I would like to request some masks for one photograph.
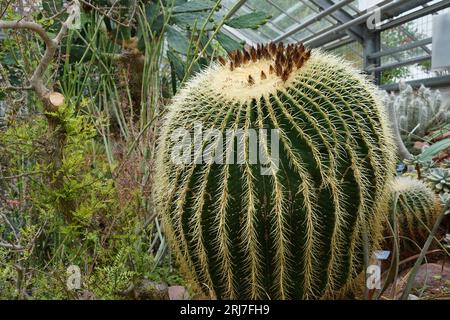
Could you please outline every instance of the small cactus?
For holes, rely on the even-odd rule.
[[[435,192],[440,193],[449,193],[450,191],[450,169],[438,168],[434,168],[436,169],[431,169],[431,170],[427,176],[426,179]]]
[[[212,289],[219,299],[315,299],[335,296],[350,287],[363,269],[365,238],[369,252],[377,248],[382,236],[382,217],[387,209],[390,181],[395,171],[394,144],[375,87],[346,62],[317,50],[309,51],[300,44],[285,46],[281,44],[262,45],[230,54],[228,61],[223,58],[190,81],[175,99],[162,126],[156,170],[157,202],[170,243],[184,273],[203,290]],[[194,128],[197,121],[209,128],[219,128],[224,135],[228,128],[278,129],[279,135],[279,167],[269,175],[260,175],[260,166],[250,162],[247,137],[243,141],[246,147],[241,151],[244,159],[242,164],[192,162],[177,165],[170,160],[174,144],[171,137],[178,128]],[[262,140],[264,154],[269,154],[269,142]],[[233,154],[234,149],[227,149],[223,154]],[[192,139],[187,139],[189,147],[194,145]]]
[[[401,134],[407,134],[415,129],[414,134],[421,137],[425,136],[427,132],[436,128],[441,125],[450,121],[450,104],[444,105],[442,102],[442,97],[439,90],[433,91],[423,85],[415,92],[410,85],[408,85],[403,81],[400,81],[398,96],[393,93],[389,94],[384,91],[384,101],[385,105],[392,103],[396,112]]]
[[[402,242],[406,247],[414,251],[421,250],[417,246],[422,246],[426,240],[438,217],[442,212],[440,200],[430,187],[425,183],[420,180],[414,178],[401,176],[395,179],[392,186],[392,194],[398,196],[396,215],[400,235]],[[415,242],[415,244],[411,243],[411,240]]]

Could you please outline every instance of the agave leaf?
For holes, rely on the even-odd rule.
[[[172,13],[177,13],[194,12],[207,11],[213,9],[215,5],[215,1],[203,0],[193,0],[174,7]]]
[[[239,42],[236,41],[222,32],[220,32],[216,35],[216,39],[224,49],[228,52],[230,52],[241,49],[243,46],[243,44]]]
[[[145,5],[145,14],[147,22],[148,22],[151,26],[158,16],[160,12],[160,7],[159,3],[152,3]]]
[[[180,57],[176,53],[169,50],[167,53],[167,56],[169,60],[173,66],[175,72],[178,79],[183,79],[185,71],[184,68],[184,64]]]
[[[213,30],[215,27],[215,23],[212,21],[208,21],[208,14],[200,12],[198,13],[182,13],[173,15],[171,18],[172,22],[185,29],[193,29],[195,25],[196,29],[201,29],[205,25],[205,30]]]
[[[429,140],[431,140],[431,141],[441,136],[449,131],[450,131],[450,124],[448,124],[444,126],[430,136],[429,135]]]
[[[256,29],[262,25],[266,24],[271,18],[271,15],[267,15],[266,13],[262,12],[251,12],[253,13],[246,14],[229,20],[225,22],[225,24],[231,27],[239,29],[245,28]]]
[[[445,139],[434,144],[423,151],[418,157],[420,161],[427,161],[432,160],[433,157],[442,151],[443,151],[448,148],[450,148],[450,139]]]
[[[189,41],[185,34],[171,26],[167,26],[167,39],[169,46],[175,50],[176,51],[182,54],[187,54],[187,53],[189,46]]]

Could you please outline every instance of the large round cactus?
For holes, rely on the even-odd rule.
[[[423,182],[414,178],[408,177],[397,177],[393,183],[392,188],[392,202],[397,196],[396,211],[396,216],[399,233],[406,247],[415,251],[419,250],[422,247],[442,210],[440,202],[434,191]]]
[[[232,53],[191,80],[174,100],[163,123],[157,164],[158,206],[164,220],[165,231],[184,271],[203,290],[212,289],[219,299],[245,298],[314,299],[334,296],[351,286],[363,267],[365,246],[370,251],[376,247],[382,233],[381,223],[388,197],[389,180],[394,169],[393,143],[374,87],[345,61],[315,50],[311,51],[300,45],[271,44]],[[259,153],[255,162],[250,129],[272,129],[258,136]],[[220,130],[220,135],[206,135],[199,146],[195,133],[202,124],[204,129],[215,128]],[[218,155],[224,140],[237,143],[225,143],[222,163],[205,156]],[[173,157],[180,149],[180,143],[191,151],[179,161]],[[190,132],[191,136],[179,138],[182,131]],[[234,134],[240,129],[248,134]]]

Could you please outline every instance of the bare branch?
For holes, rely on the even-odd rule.
[[[0,180],[8,180],[15,179],[32,175],[44,173],[46,171],[33,171],[31,172],[26,172],[21,174],[9,176],[0,176]],[[0,214],[1,216],[1,212]]]
[[[6,242],[0,241],[0,247],[4,247],[4,248],[17,251],[21,251],[25,249],[21,246],[12,244]]]
[[[65,22],[63,22],[60,30],[55,38],[51,39],[43,27],[37,23],[28,21],[8,21],[0,20],[0,29],[25,30],[31,31],[37,34],[44,42],[46,46],[45,52],[38,66],[29,80],[30,85],[34,90],[38,96],[44,103],[48,111],[54,111],[55,107],[52,104],[49,98],[51,91],[44,84],[43,78],[46,71],[51,63],[61,41],[66,34],[69,27],[75,18],[75,10],[72,10]],[[76,1],[74,5],[79,5]]]
[[[18,235],[15,228],[14,227],[10,221],[5,214],[1,213],[0,212],[0,216],[9,227],[13,233],[16,240],[17,241],[19,241]]]
[[[40,38],[45,42],[46,46],[52,46],[53,44],[52,40],[48,35],[43,27],[37,23],[28,21],[10,21],[0,20],[0,29],[24,30],[27,30],[32,31],[39,35]]]
[[[33,90],[33,87],[31,86],[12,86],[8,85],[6,86],[2,86],[1,85],[0,90],[11,91],[24,91]]]

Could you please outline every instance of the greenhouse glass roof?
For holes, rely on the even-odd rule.
[[[387,19],[391,20],[396,17],[401,17],[418,9],[440,3],[444,6],[449,5],[449,1],[442,1],[378,0],[240,0],[234,15],[240,16],[255,11],[261,11],[271,15],[271,19],[268,23],[257,30],[231,30],[228,26],[228,32],[241,39],[245,40],[250,44],[257,42],[279,41],[292,42],[300,41],[305,42],[310,41],[313,46],[318,46],[331,42],[328,40],[351,36],[356,40],[362,36],[358,27],[366,22],[365,15],[370,15],[375,7],[381,8],[381,22]],[[337,27],[343,27],[343,29],[336,32],[333,37],[329,36],[326,41],[311,41],[333,30]],[[235,0],[222,0],[223,10],[228,11],[237,5]],[[345,25],[355,22],[347,28]]]
[[[323,19],[317,19],[308,25],[303,27],[304,22],[316,17],[321,12],[325,9],[334,5],[333,1],[313,0],[248,0],[246,1],[241,1],[242,5],[235,13],[239,16],[254,11],[262,11],[271,15],[272,19],[268,23],[257,30],[245,30],[235,35],[251,42],[283,41],[288,42],[305,41],[317,35],[321,32],[341,23],[336,19],[335,14],[325,15]],[[348,1],[336,1],[341,7],[339,13],[348,17],[357,16],[360,12],[358,5],[358,1]],[[224,10],[228,10],[235,4],[235,0],[223,0]]]
[[[260,11],[270,15],[271,19],[264,25],[257,29],[235,29],[224,25],[225,32],[237,40],[245,41],[247,45],[253,45],[257,43],[276,42],[282,41],[287,43],[302,42],[311,48],[320,47],[326,50],[331,50],[344,56],[358,67],[375,76],[379,84],[395,83],[397,79],[391,74],[403,74],[402,78],[416,79],[431,78],[436,76],[427,66],[431,59],[432,18],[433,14],[444,12],[450,5],[450,1],[410,0],[222,0],[223,12],[232,12],[234,16],[241,16],[256,11]]]

